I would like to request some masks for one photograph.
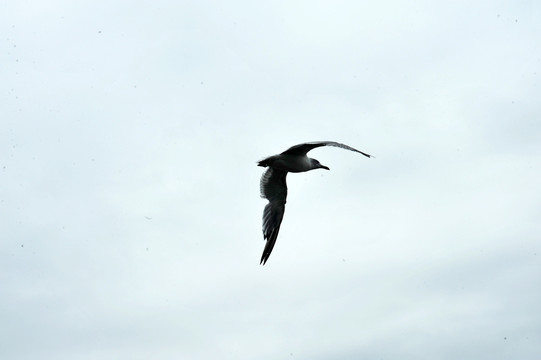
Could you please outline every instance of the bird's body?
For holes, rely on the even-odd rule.
[[[267,158],[259,162],[258,166],[266,166],[288,172],[305,172],[313,169],[312,164],[309,157],[305,156],[301,156],[288,154],[279,154]]]
[[[265,264],[269,257],[276,241],[285,210],[285,206],[287,195],[287,190],[286,177],[288,172],[304,172],[320,168],[329,170],[329,168],[319,163],[318,160],[310,158],[306,155],[312,149],[323,146],[333,146],[342,148],[363,154],[364,156],[371,157],[370,155],[340,143],[325,141],[305,143],[293,146],[280,154],[268,157],[258,162],[258,166],[269,167],[263,174],[260,183],[261,196],[269,201],[264,210],[263,215],[263,232],[264,238],[267,242],[264,249],[261,259],[261,264]]]

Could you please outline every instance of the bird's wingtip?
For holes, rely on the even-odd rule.
[[[369,158],[375,158],[375,156],[369,154],[359,151],[361,154]]]

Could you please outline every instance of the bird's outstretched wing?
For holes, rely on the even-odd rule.
[[[311,150],[318,147],[325,146],[332,146],[341,148],[356,152],[368,157],[372,156],[368,154],[353,148],[347,145],[335,142],[329,141],[319,141],[317,142],[310,142],[296,145],[291,147],[281,154],[298,155],[302,156],[307,154]]]
[[[269,200],[269,203],[265,206],[263,214],[263,231],[264,239],[267,241],[262,255],[260,264],[265,264],[269,257],[272,251],[277,238],[281,223],[284,215],[287,193],[287,189],[286,178],[287,172],[269,167],[261,177],[260,186],[261,197]]]

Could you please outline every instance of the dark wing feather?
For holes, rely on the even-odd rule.
[[[329,141],[320,141],[318,142],[311,142],[300,144],[294,146],[281,153],[283,154],[296,155],[300,155],[304,156],[311,150],[318,147],[325,146],[332,146],[341,148],[356,152],[368,157],[372,156],[347,145],[335,142]]]
[[[265,207],[263,214],[263,231],[264,239],[267,241],[262,255],[260,263],[264,265],[268,259],[272,251],[276,241],[282,220],[284,215],[287,193],[286,177],[287,172],[272,168],[268,168],[262,176],[260,184],[261,197],[268,199],[269,203]]]

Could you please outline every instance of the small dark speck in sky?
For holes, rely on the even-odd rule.
[[[144,217],[148,220],[151,220],[153,218],[151,217],[146,216]]]

